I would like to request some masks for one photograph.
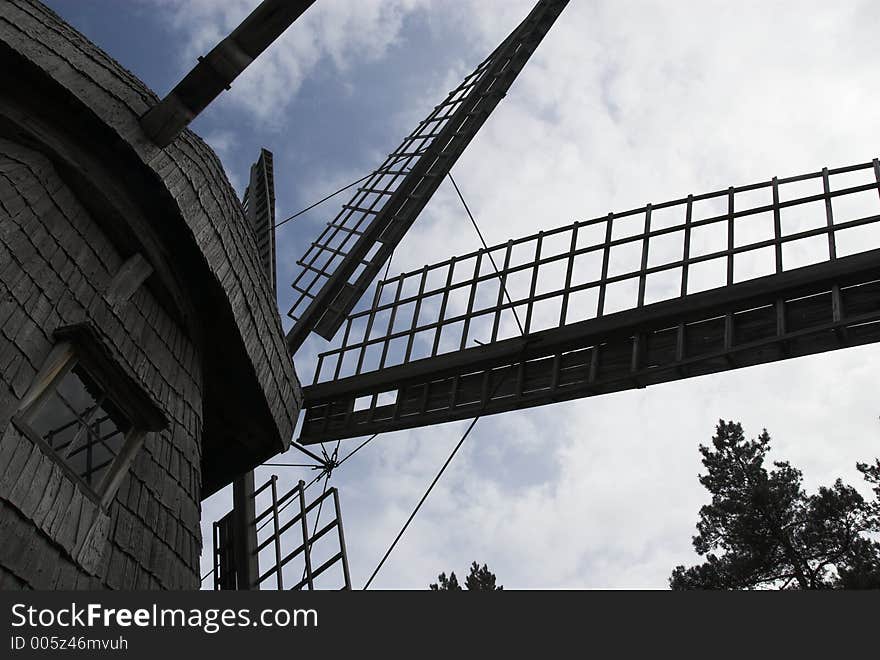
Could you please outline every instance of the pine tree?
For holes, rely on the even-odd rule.
[[[434,591],[462,591],[462,589],[458,582],[457,578],[454,572],[451,573],[448,579],[445,573],[441,573],[438,577],[439,584],[435,583],[430,584],[430,589]]]
[[[481,567],[474,561],[470,568],[470,573],[466,579],[465,583],[468,590],[473,591],[488,591],[503,590],[503,586],[496,586],[496,576],[488,569],[486,563]]]
[[[473,562],[470,568],[470,572],[465,581],[465,586],[468,591],[486,591],[503,590],[503,586],[496,586],[496,576],[488,569],[485,563],[481,568],[477,562]],[[433,583],[429,585],[430,589],[434,591],[461,591],[462,589],[458,582],[456,575],[453,571],[447,579],[446,573],[441,573],[438,577],[438,583]]]
[[[711,503],[701,508],[697,535],[693,539],[694,549],[707,561],[691,568],[676,566],[670,579],[672,589],[744,589],[767,588],[791,589],[880,588],[880,544],[867,537],[867,533],[880,531],[880,460],[875,465],[857,464],[868,483],[875,484],[876,502],[867,502],[858,491],[838,480],[830,487],[821,487],[817,494],[808,496],[802,489],[802,473],[785,461],[775,462],[769,472],[764,464],[771,438],[765,429],[756,440],[746,440],[740,423],[719,421],[711,447],[699,446],[707,473],[699,476],[699,481],[712,495]]]

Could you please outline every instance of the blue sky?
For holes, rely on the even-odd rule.
[[[375,165],[376,151],[389,150],[400,140],[404,116],[425,114],[437,100],[428,93],[440,87],[450,67],[485,55],[464,40],[429,28],[427,14],[406,16],[398,34],[386,34],[389,41],[380,60],[358,62],[356,54],[342,63],[332,63],[330,55],[323,58],[299,83],[295,94],[269,94],[258,116],[236,98],[224,95],[193,123],[192,128],[218,149],[230,178],[239,191],[246,183],[249,167],[263,146],[274,152],[279,179],[276,192],[279,218],[314,201],[312,196],[323,184],[329,192],[341,180],[339,172],[369,172]],[[161,95],[168,92],[195,62],[196,56],[213,46],[211,26],[197,26],[209,33],[207,38],[194,37],[186,21],[195,12],[191,20],[208,21],[219,16],[219,24],[231,30],[254,3],[206,3],[204,12],[194,10],[196,3],[98,0],[55,0],[47,3]],[[326,219],[327,208],[300,219],[296,229],[287,228],[278,239],[295,246],[293,253],[300,254],[299,242],[312,238]],[[253,78],[250,71],[234,84],[239,94],[239,83]],[[288,279],[293,263],[287,263],[288,270],[279,279]],[[203,41],[208,47],[200,50],[192,44]],[[276,45],[264,57],[270,57],[279,50]]]
[[[822,2],[681,2],[573,0],[509,94],[457,165],[454,173],[490,244],[612,211],[752,182],[871,160],[879,154],[876,71],[880,45],[872,29],[880,18],[880,4],[865,0],[832,5]],[[697,482],[699,442],[708,442],[718,418],[741,420],[751,436],[768,427],[776,455],[803,469],[809,489],[840,476],[860,487],[854,464],[878,454],[877,347],[866,347],[482,419],[373,585],[384,588],[423,588],[441,571],[463,572],[472,560],[488,563],[505,586],[525,588],[664,587],[673,565],[697,561],[689,541],[705,494]],[[375,168],[422,116],[496,45],[530,8],[529,0],[320,0],[192,126],[217,150],[239,191],[261,145],[275,152],[279,218]],[[48,4],[162,95],[195,61],[245,16],[256,0],[52,0]],[[340,491],[355,585],[365,581],[467,424],[456,423],[381,436],[333,476]],[[443,186],[398,250],[391,270],[408,269],[473,250],[478,242],[452,190]],[[280,305],[284,313],[295,260],[342,203],[337,199],[282,229],[278,237]],[[307,382],[322,341],[310,339],[297,356],[296,369]],[[230,507],[225,491],[204,503],[206,523]],[[303,474],[280,470],[290,484]]]

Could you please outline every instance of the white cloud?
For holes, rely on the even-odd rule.
[[[880,43],[868,32],[880,17],[878,3],[766,2],[615,2],[571,3],[506,98],[455,168],[456,176],[490,243],[618,210],[755,181],[870,160],[876,155],[880,124],[875,69]],[[472,560],[488,563],[505,585],[516,587],[663,587],[674,564],[696,562],[690,543],[699,506],[707,497],[695,478],[701,467],[696,444],[708,442],[718,417],[741,420],[752,437],[765,425],[774,437],[773,454],[803,469],[809,489],[840,476],[860,487],[853,463],[875,457],[878,432],[877,347],[863,347],[481,420],[378,578],[375,586],[422,588],[441,571],[463,572]],[[529,10],[530,2],[435,2],[429,3],[362,3],[330,3],[308,32],[273,51],[248,82],[262,95],[292,103],[297,84],[327,56],[341,76],[367,33],[385,40],[366,56],[379,58],[400,29],[403,12],[418,7],[441,34],[444,29],[488,50]],[[465,427],[460,423],[382,436],[337,472],[356,587],[366,579]],[[477,242],[451,189],[445,183],[396,254],[393,271],[409,269],[475,249]],[[425,107],[425,99],[395,99],[396,121]],[[313,340],[298,359],[298,370],[309,373],[312,350],[323,345]],[[456,61],[455,81],[468,68]],[[375,144],[378,153],[396,145]]]
[[[341,78],[354,63],[362,64],[380,58],[399,36],[406,16],[426,5],[428,0],[360,0],[353,2],[338,0],[324,0],[312,6],[233,83],[236,93],[223,95],[221,103],[245,109],[259,122],[269,122],[280,128],[288,118],[286,112],[306,78],[322,63],[331,63]],[[181,60],[182,72],[191,67],[197,56],[205,54],[235,27],[259,4],[258,0],[148,0],[156,3],[168,13],[168,23],[188,39]]]

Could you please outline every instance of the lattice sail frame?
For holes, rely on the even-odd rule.
[[[280,494],[278,475],[272,476],[249,496],[254,500],[255,512],[252,524],[255,529],[257,573],[251,586],[237,585],[233,555],[235,551],[233,511],[214,523],[213,536],[213,577],[215,590],[229,589],[326,590],[351,590],[351,583],[338,490],[334,487],[326,488],[310,502],[306,496],[307,485],[302,481]]]
[[[437,106],[365,182],[297,262],[302,270],[294,282],[295,300],[288,314],[295,322],[287,337],[288,349],[292,355],[312,331],[327,339],[331,339],[372,282],[453,165],[505,94],[531,55],[567,4],[569,0],[540,0],[527,17],[490,56]]]
[[[261,149],[259,159],[251,165],[249,182],[242,199],[242,206],[246,218],[254,234],[260,260],[273,292],[277,294],[276,256],[275,241],[275,196],[273,155],[268,149]]]
[[[272,475],[269,480],[253,492],[256,502],[257,551],[260,569],[256,589],[275,588],[279,590],[352,589],[338,492],[335,487],[326,488],[309,503],[304,492],[309,487],[302,481],[282,494],[278,491],[278,476]]]
[[[380,283],[371,308],[348,318],[340,347],[320,355],[313,386],[305,390],[307,414],[300,441],[324,440],[421,425],[621,389],[833,348],[837,344],[862,343],[879,339],[880,295],[868,286],[880,268],[880,166],[876,159],[868,163],[757,183],[647,206],[538,233],[403,274]],[[791,331],[834,336],[831,345],[816,340],[793,351],[799,340]],[[620,338],[616,369],[610,367],[610,337]],[[514,308],[524,320],[525,338],[513,321]],[[828,304],[816,297],[807,311],[806,296],[827,294]],[[792,311],[816,317],[793,323]],[[664,341],[671,352],[662,357],[656,352]]]

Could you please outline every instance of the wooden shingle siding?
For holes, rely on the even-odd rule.
[[[158,100],[153,92],[43,5],[33,0],[11,0],[0,3],[0,77],[20,76],[0,99],[0,356],[0,588],[198,588],[201,498],[255,463],[288,446],[302,401],[301,389],[285,346],[276,304],[240,204],[214,152],[189,130],[164,149],[158,149],[141,131],[138,118]],[[91,328],[103,352],[168,421],[165,430],[146,434],[110,504],[105,509],[15,414],[56,343],[57,329],[81,324]],[[132,254],[143,255],[153,272],[142,286],[127,288],[122,302],[108,288]]]
[[[140,288],[126,304],[115,308],[107,304],[102,292],[123,260],[43,155],[0,138],[0,227],[0,264],[0,444],[0,567],[4,588],[79,588],[90,586],[117,588],[193,588],[198,586],[200,494],[201,373],[196,348],[147,290]],[[54,344],[54,328],[86,320],[96,329],[116,360],[160,405],[172,423],[165,431],[148,435],[105,518],[56,462],[9,421],[16,407]]]
[[[239,200],[215,154],[201,139],[188,130],[164,150],[153,145],[141,131],[137,119],[159,99],[140,81],[44,6],[32,0],[10,0],[0,8],[0,39],[41,68],[111,127],[136,153],[143,163],[159,176],[176,202],[207,263],[225,292],[238,327],[243,349],[247,353],[274,419],[281,442],[289,442],[301,403],[301,389],[283,342],[283,336],[274,298],[260,267],[256,245],[245,221]]]

